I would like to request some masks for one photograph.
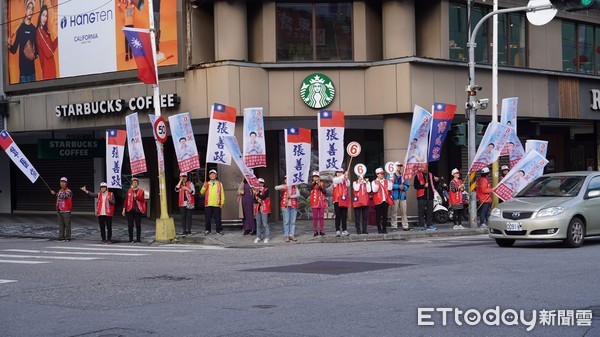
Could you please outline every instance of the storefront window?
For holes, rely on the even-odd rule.
[[[573,23],[575,22],[562,21],[562,42],[563,70],[571,72],[573,71],[590,74],[600,74],[600,59],[597,50],[600,50],[600,28],[591,26],[592,25]]]
[[[277,61],[327,61],[352,60],[352,5],[348,3],[277,3],[277,24],[276,28],[277,40]]]
[[[526,66],[526,23],[524,15],[520,14],[499,15],[498,42],[498,61],[500,65],[522,66]],[[469,30],[466,4],[451,3],[449,9],[449,35],[450,39],[449,44],[449,58],[452,60],[467,61],[468,53],[467,45]],[[491,63],[492,59],[492,42],[493,38],[492,33],[492,19],[488,19],[479,30],[475,38],[477,45],[475,48],[475,62],[480,63]],[[487,14],[491,11],[491,7],[477,6],[472,6],[471,17],[471,26],[473,27]]]

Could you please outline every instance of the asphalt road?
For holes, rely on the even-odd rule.
[[[152,246],[121,244],[109,246],[76,241],[68,242],[0,237],[0,336],[359,336],[600,336],[600,298],[598,287],[600,240],[590,240],[580,249],[563,249],[559,243],[543,242],[518,243],[514,248],[499,248],[486,235],[468,237],[421,239],[405,241],[328,244],[287,244],[226,247],[191,245]],[[554,324],[542,326],[542,317],[553,317]],[[535,325],[519,320],[521,309],[527,322],[534,317]],[[444,309],[448,320],[443,324]],[[469,311],[467,317],[459,313]]]

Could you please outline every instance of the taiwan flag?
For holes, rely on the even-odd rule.
[[[226,165],[231,165],[231,154],[225,147],[222,137],[234,135],[236,122],[236,109],[232,107],[218,103],[213,104],[213,105],[210,117],[207,148],[206,161],[208,163],[214,163]]]
[[[122,164],[124,155],[124,149],[127,138],[127,132],[124,130],[108,129],[106,132],[106,168],[108,188],[121,188],[123,187],[121,179]]]
[[[441,152],[447,133],[451,126],[454,115],[457,107],[456,105],[441,103],[434,103],[433,110],[433,117],[430,131],[430,135],[428,157],[428,162],[434,162],[439,160],[441,156]]]
[[[323,172],[333,172],[342,170],[342,165],[344,153],[344,130],[345,124],[344,113],[343,111],[321,110],[318,115],[318,137],[319,159],[319,170]]]
[[[294,127],[287,127],[284,131],[285,144],[286,172],[288,186],[298,185],[299,184],[308,183],[309,178],[309,174],[311,154],[311,131],[312,130]]]
[[[156,70],[156,66],[152,49],[149,31],[145,29],[123,28],[127,41],[128,41],[135,59],[138,70],[138,77],[144,84],[157,84],[158,80]]]

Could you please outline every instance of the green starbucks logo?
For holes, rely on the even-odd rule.
[[[333,100],[335,95],[335,89],[331,79],[322,74],[316,73],[318,74],[312,74],[306,77],[301,85],[300,92],[301,98],[305,104],[312,108],[319,109],[327,107]]]

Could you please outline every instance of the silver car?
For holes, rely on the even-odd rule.
[[[578,247],[582,245],[586,236],[600,235],[600,172],[574,172],[555,173],[542,176],[530,183],[513,198],[499,205],[492,210],[488,223],[490,237],[495,239],[496,243],[502,247],[511,247],[516,240],[563,240],[567,247]]]

